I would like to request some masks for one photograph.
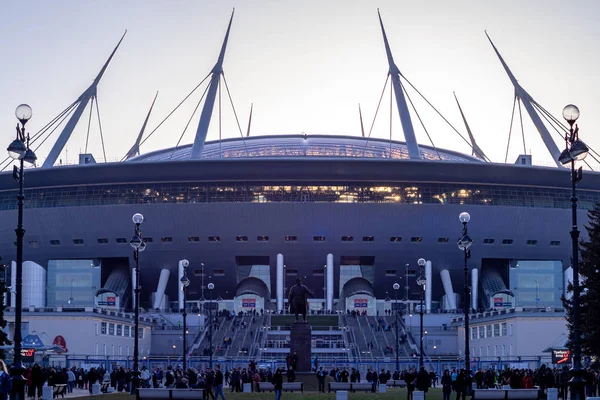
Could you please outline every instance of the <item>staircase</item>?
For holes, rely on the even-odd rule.
[[[347,317],[348,327],[350,331],[354,333],[355,342],[357,346],[357,350],[362,360],[373,360],[373,356],[367,344],[368,343],[367,338],[364,331],[361,326],[360,320],[362,317],[358,316],[354,317],[352,316]]]
[[[239,321],[239,325],[236,326],[235,331],[231,338],[232,340],[230,345],[225,352],[225,357],[237,357],[239,352],[242,347],[243,341],[247,332],[248,332],[248,328],[251,317],[244,315],[242,317],[236,316],[234,320]],[[245,328],[243,327],[244,321],[247,325]]]

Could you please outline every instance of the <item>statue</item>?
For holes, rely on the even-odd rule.
[[[296,322],[300,321],[299,320],[299,314],[301,314],[305,323],[308,306],[307,298],[315,296],[306,286],[302,284],[301,278],[296,278],[296,284],[290,290],[288,300],[290,307],[290,312],[295,314]]]

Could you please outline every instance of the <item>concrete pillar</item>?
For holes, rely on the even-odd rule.
[[[473,309],[477,310],[478,308],[478,283],[479,273],[478,269],[473,268],[471,272],[472,275],[471,280],[471,286],[472,284],[471,293],[471,309]]]
[[[184,260],[180,260],[178,264],[178,277],[177,281],[178,295],[178,310],[182,310],[184,308],[184,304],[183,287],[181,283],[181,279],[184,275],[184,267],[182,261]]]
[[[170,271],[167,269],[162,269],[159,278],[158,285],[156,290],[156,294],[154,298],[153,309],[160,309],[170,275]]]
[[[567,300],[569,300],[572,298],[573,294],[572,292],[568,292],[568,286],[573,283],[573,271],[572,267],[568,267],[564,272],[564,295]]]
[[[132,275],[131,279],[132,285],[132,299],[131,303],[132,305],[132,309],[135,309],[136,307],[136,298],[135,294],[136,282],[136,269],[134,266],[131,271]]]
[[[426,281],[425,290],[425,313],[431,313],[432,293],[432,262],[428,260],[425,265],[425,277]]]
[[[440,273],[443,285],[445,292],[447,304],[448,305],[447,310],[456,310],[456,301],[455,296],[452,285],[450,274],[448,270],[444,268]]]
[[[284,259],[282,254],[277,254],[276,275],[276,297],[277,313],[282,312],[284,309]]]
[[[333,310],[334,286],[333,279],[334,281],[334,258],[333,254],[328,254],[327,257],[326,286],[327,290],[326,307],[327,310]]]
[[[30,261],[23,261],[23,269],[22,298],[24,307],[30,306],[41,307],[46,307],[46,289],[47,283],[46,279],[47,275],[46,269],[34,262]]]

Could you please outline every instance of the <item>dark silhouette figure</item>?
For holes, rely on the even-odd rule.
[[[306,286],[302,284],[301,278],[296,278],[296,284],[290,290],[288,300],[289,305],[290,303],[290,311],[295,314],[296,321],[299,321],[299,314],[301,314],[304,322],[306,322],[307,306],[307,299],[310,297],[314,297],[314,295]]]

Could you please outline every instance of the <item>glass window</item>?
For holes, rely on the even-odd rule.
[[[138,333],[138,337],[139,339],[143,339],[144,335],[144,328],[139,328]]]
[[[122,336],[122,326],[121,324],[117,324],[116,327],[116,335],[118,336]]]
[[[471,339],[477,339],[477,333],[478,331],[476,327],[472,328],[471,329]]]
[[[500,336],[500,324],[494,324],[494,337],[496,337]]]
[[[125,337],[129,337],[130,335],[130,327],[127,325],[125,325],[124,328],[124,335]]]
[[[487,333],[486,337],[490,338],[493,337],[492,334],[492,325],[487,325]]]
[[[107,323],[105,322],[101,322],[101,333],[102,335],[106,335],[107,333]]]
[[[109,323],[108,325],[109,335],[114,335],[115,333],[115,325],[113,323]]]
[[[502,323],[501,326],[501,331],[502,336],[507,336],[507,323]]]
[[[479,338],[481,339],[485,338],[485,326],[480,326],[479,329]]]

